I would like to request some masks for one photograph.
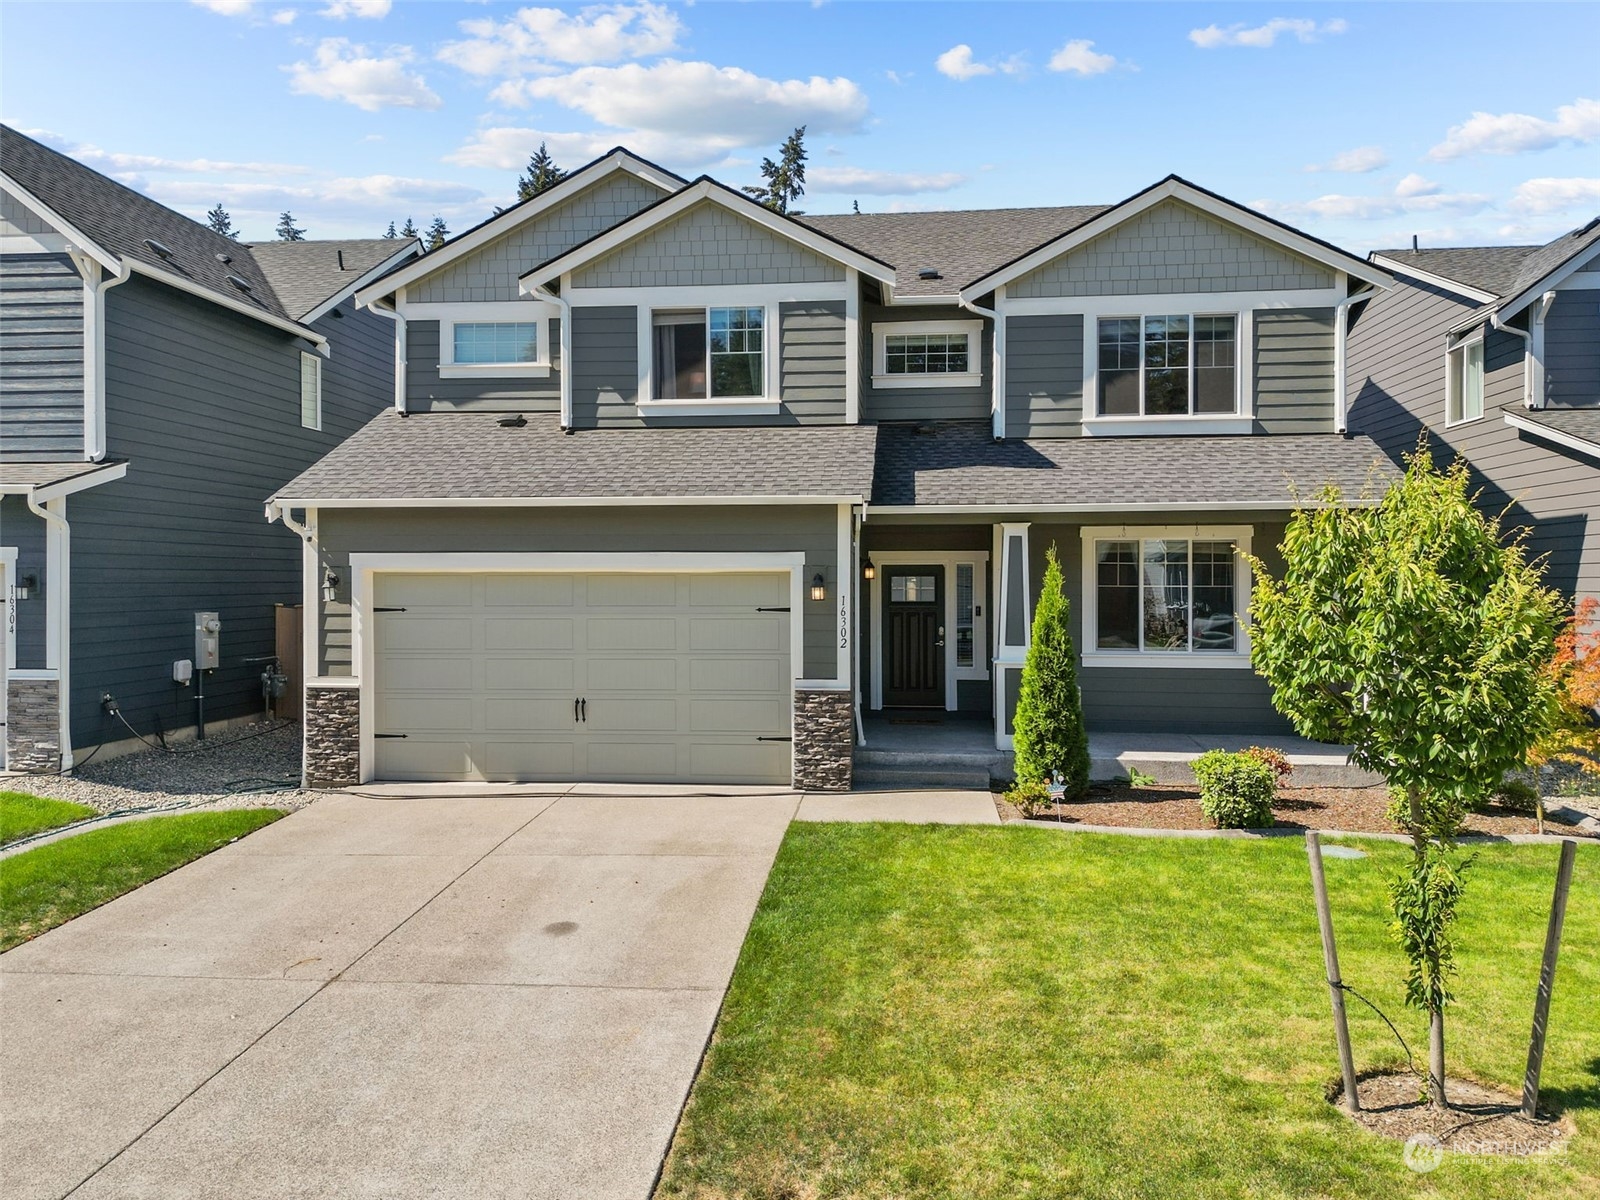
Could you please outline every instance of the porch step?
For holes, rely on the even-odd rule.
[[[1011,769],[1011,754],[1002,751],[969,749],[935,752],[924,750],[893,750],[857,746],[854,758],[854,786],[861,790],[917,788],[987,789],[992,779],[1008,779]]]
[[[863,767],[858,764],[854,772],[852,788],[859,791],[880,791],[933,789],[950,790],[973,790],[988,791],[991,785],[991,775],[989,769],[959,769],[887,768],[876,766]]]

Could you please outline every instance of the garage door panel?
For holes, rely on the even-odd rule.
[[[789,604],[789,575],[775,574],[736,576],[714,575],[697,575],[689,577],[689,604],[694,607],[730,607],[780,606]]]
[[[586,695],[584,724],[593,731],[603,733],[627,732],[650,733],[669,733],[678,730],[678,703],[675,698],[661,699],[644,699],[628,697]]]
[[[671,780],[682,776],[680,745],[672,741],[605,740],[593,739],[587,743],[587,761],[589,777],[600,780],[629,780],[652,781]]]
[[[378,605],[414,608],[437,607],[466,607],[472,605],[476,577],[470,575],[448,574],[414,575],[379,574],[374,579],[374,598]]]
[[[477,701],[470,695],[442,695],[438,694],[396,695],[381,691],[377,698],[374,720],[378,732],[471,732],[474,727],[474,712]]]
[[[791,725],[790,709],[777,700],[759,701],[748,699],[693,699],[689,705],[689,731],[694,733],[741,732],[780,735],[787,735]]]
[[[472,743],[464,739],[427,738],[411,735],[403,739],[383,739],[376,743],[375,772],[379,778],[430,780],[451,780],[480,778],[472,752]]]
[[[575,604],[576,578],[570,575],[494,574],[485,577],[484,602],[487,607],[545,607],[568,608]]]
[[[789,685],[785,661],[768,657],[700,658],[689,662],[689,688],[692,693],[752,693],[764,695],[787,694]]]
[[[577,660],[570,658],[533,657],[496,657],[485,659],[483,675],[485,689],[489,691],[516,691],[557,692],[564,696],[577,696]]]
[[[588,576],[586,589],[587,603],[591,608],[620,607],[674,607],[677,602],[678,576],[655,574],[626,574],[610,575],[598,574]]]
[[[680,676],[678,660],[672,658],[654,659],[591,657],[586,664],[586,693],[591,694],[626,691],[638,692],[645,691],[676,692]]]
[[[585,623],[588,649],[602,651],[674,651],[677,647],[677,620],[673,617],[631,617],[590,616]]]
[[[569,617],[519,617],[495,616],[483,618],[484,648],[489,651],[524,650],[570,650],[576,646],[576,621]]]
[[[789,777],[789,744],[785,742],[707,742],[692,742],[688,748],[687,776],[701,781],[733,783],[748,780],[788,783]]]
[[[787,623],[769,616],[725,617],[695,617],[690,619],[689,649],[695,651],[779,651],[785,648],[787,640]]]
[[[476,684],[473,658],[442,654],[408,657],[394,656],[385,659],[382,684],[384,692],[400,692],[416,690],[472,692]]]
[[[468,617],[451,617],[404,614],[379,614],[375,641],[378,653],[397,651],[439,651],[466,653],[473,649],[474,622]]]
[[[481,753],[481,771],[485,778],[500,781],[528,780],[532,781],[570,779],[578,772],[577,744],[571,740],[542,741],[522,739],[494,739],[486,742]]]
[[[570,735],[572,726],[576,724],[573,699],[567,697],[555,698],[520,698],[488,697],[482,701],[484,717],[483,729],[491,733],[562,731]]]

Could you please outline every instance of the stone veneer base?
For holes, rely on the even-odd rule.
[[[308,687],[305,692],[304,717],[305,761],[305,786],[309,788],[336,788],[352,786],[360,782],[359,688],[353,688]]]
[[[793,784],[797,790],[812,791],[847,792],[852,787],[855,732],[852,692],[845,690],[796,690],[794,700]]]
[[[58,681],[53,679],[26,679],[8,678],[6,713],[6,769],[17,773],[54,774],[61,770],[61,741]]]

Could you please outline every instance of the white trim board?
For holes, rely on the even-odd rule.
[[[40,504],[124,478],[128,468],[127,461],[100,465],[94,469],[51,484],[38,485],[10,482],[0,479],[0,495],[32,495]]]
[[[1576,451],[1600,460],[1600,444],[1584,440],[1576,436],[1524,418],[1510,411],[1504,411],[1504,420],[1508,426],[1530,435]]]
[[[267,503],[267,518],[272,521],[284,509],[314,507],[326,509],[450,508],[550,507],[653,507],[658,506],[703,507],[770,505],[817,506],[825,507],[843,504],[865,505],[866,497],[860,495],[686,496],[641,496],[620,497],[529,497],[351,498],[275,497]]]
[[[994,617],[989,604],[989,551],[915,551],[886,550],[865,552],[863,560],[872,562],[876,575],[870,586],[869,618],[871,623],[870,685],[869,708],[874,712],[883,710],[883,682],[884,674],[883,635],[885,566],[938,566],[944,570],[945,680],[945,711],[958,711],[958,682],[965,680],[989,681],[988,622]],[[972,666],[960,667],[956,661],[956,606],[955,567],[963,562],[974,566],[974,645]]]
[[[422,255],[423,251],[420,239],[403,239],[403,248],[358,276],[354,281],[331,296],[300,318],[308,326],[335,309],[348,297],[353,295],[369,283],[379,278],[408,258]]]
[[[1482,304],[1499,299],[1496,294],[1466,284],[1448,277],[1432,273],[1374,252],[1369,258],[1372,263],[1396,274],[1408,277]]]
[[[947,320],[899,321],[876,321],[872,323],[872,386],[879,390],[945,388],[977,388],[982,386],[982,320]],[[969,370],[961,373],[931,374],[889,374],[887,368],[887,339],[892,336],[914,336],[920,334],[965,335]]]
[[[1600,260],[1600,241],[1595,241],[1583,250],[1576,253],[1509,300],[1499,306],[1498,311],[1503,318],[1515,315],[1542,294],[1557,287],[1573,275],[1586,270],[1593,263]]]

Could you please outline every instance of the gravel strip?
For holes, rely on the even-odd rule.
[[[269,807],[291,810],[308,804],[324,793],[298,788],[301,768],[301,727],[296,721],[263,721],[210,736],[205,741],[179,743],[170,751],[152,748],[99,763],[92,760],[69,775],[12,775],[0,777],[0,787],[85,804],[103,813],[150,807],[175,807],[211,809]]]

